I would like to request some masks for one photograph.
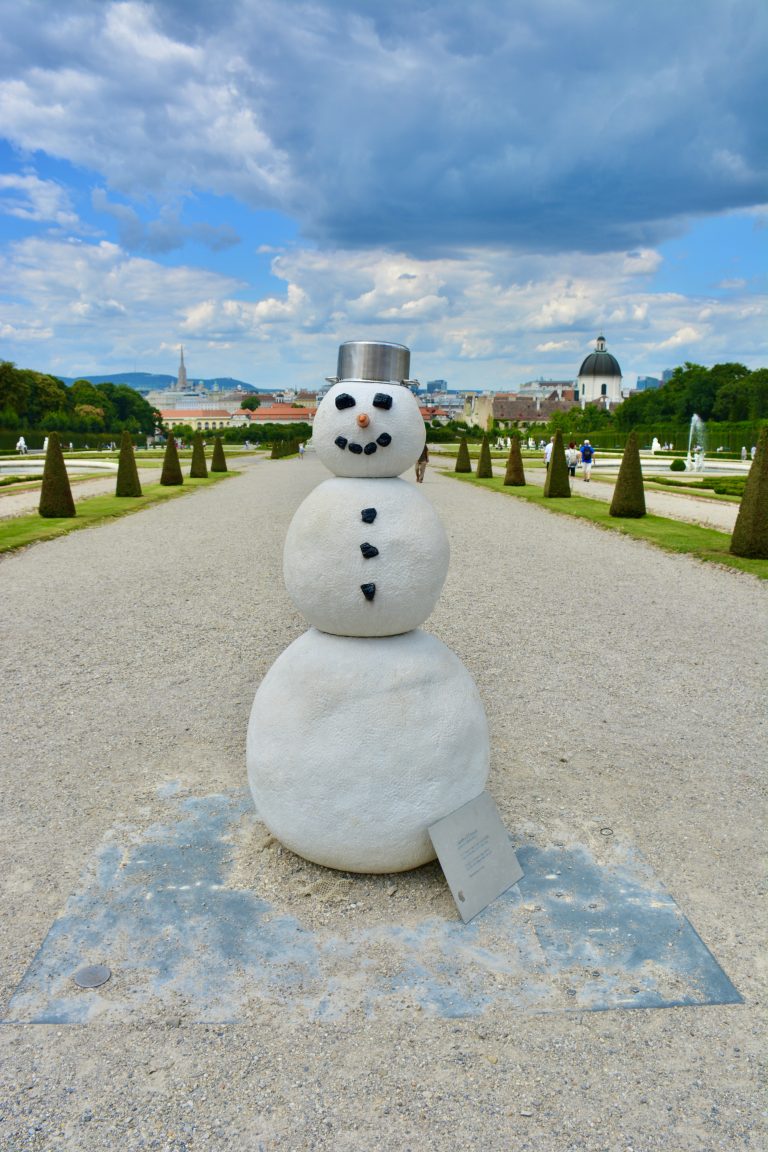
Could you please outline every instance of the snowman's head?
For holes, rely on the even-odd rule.
[[[425,426],[415,398],[408,388],[397,384],[365,381],[344,380],[332,386],[318,407],[313,426],[312,443],[321,461],[337,476],[376,478],[398,476],[417,461],[425,443]]]

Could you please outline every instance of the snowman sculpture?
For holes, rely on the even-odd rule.
[[[338,376],[317,408],[311,445],[334,476],[319,485],[299,507],[288,530],[284,552],[284,576],[289,595],[312,627],[282,652],[256,693],[248,727],[247,758],[249,781],[259,817],[284,845],[307,860],[332,868],[365,873],[397,872],[417,867],[435,858],[428,827],[483,791],[490,766],[486,716],[474,681],[455,654],[436,638],[420,629],[437,601],[448,570],[449,548],[445,531],[429,500],[400,474],[414,465],[424,446],[425,428],[415,397],[406,385],[411,354],[402,345],[352,341],[340,346]]]

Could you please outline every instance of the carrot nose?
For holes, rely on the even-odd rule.
[[[366,413],[362,412],[357,415],[356,419],[358,424],[362,429],[368,426],[370,422],[369,416]]]

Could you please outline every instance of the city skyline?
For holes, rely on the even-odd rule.
[[[264,388],[317,388],[335,370],[337,345],[347,339],[381,339],[408,344],[418,379],[446,378],[451,388],[508,391],[527,379],[572,378],[602,331],[628,385],[689,360],[705,364],[736,359],[753,369],[768,364],[765,285],[768,153],[762,110],[768,53],[768,9],[758,0],[702,0],[693,21],[682,6],[544,0],[535,6],[394,0],[382,10],[348,0],[285,4],[272,0],[236,0],[221,9],[193,0],[68,1],[45,12],[30,0],[0,0],[5,39],[0,51],[0,262],[5,289],[0,319],[0,358],[61,375],[131,371],[175,374],[183,343],[191,379],[232,376]]]

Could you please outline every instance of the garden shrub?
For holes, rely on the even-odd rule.
[[[731,540],[730,551],[733,555],[752,558],[768,559],[768,426],[765,426],[759,436],[756,454],[749,472]]]
[[[217,436],[214,440],[214,446],[210,471],[218,473],[227,472],[228,468],[222,442],[221,437]]]
[[[525,486],[526,482],[519,437],[513,436],[511,442],[511,446],[507,462],[504,482],[504,486]]]
[[[197,432],[193,439],[193,443],[190,469],[189,478],[207,478],[208,472],[202,433]]]
[[[569,475],[564,446],[562,432],[558,430],[555,434],[554,442],[544,487],[544,497],[551,498],[569,498],[571,494]]]
[[[467,443],[466,437],[462,436],[460,442],[456,460],[455,473],[472,473],[472,468]]]
[[[639,449],[635,433],[631,431],[626,442],[609,512],[611,516],[619,518],[640,518],[646,514],[643,479]]]
[[[175,435],[169,433],[164,456],[160,484],[164,486],[169,486],[182,485],[184,481],[177,450]]]
[[[670,470],[678,472],[686,470],[686,465],[684,460],[678,457],[672,460],[670,464]]]
[[[128,431],[122,431],[115,493],[116,497],[140,497],[142,493],[131,435]]]
[[[483,436],[476,474],[477,478],[493,478],[493,473],[490,448],[487,436]]]
[[[75,506],[58,434],[52,431],[49,437],[43,473],[38,515],[45,518],[76,517]]]

